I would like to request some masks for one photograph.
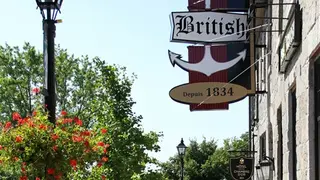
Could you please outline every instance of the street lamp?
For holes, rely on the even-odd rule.
[[[184,143],[183,138],[181,138],[181,141],[179,145],[177,147],[179,157],[180,155],[181,165],[181,180],[185,179],[184,178],[184,160],[183,158],[185,154],[186,148],[187,148]]]
[[[261,160],[259,161],[260,173],[258,171],[258,175],[259,179],[268,180],[270,179],[270,173],[271,169],[273,172],[274,168],[274,158],[271,158],[267,156],[266,155],[262,161]]]
[[[54,47],[55,29],[56,31],[55,23],[61,22],[61,20],[56,20],[57,13],[61,11],[60,10],[63,0],[36,0],[37,5],[40,10],[43,20],[43,29],[44,35],[43,42],[44,70],[45,74],[44,83],[44,87],[45,105],[49,114],[49,121],[54,124],[55,122],[56,98],[56,89],[55,84],[56,86],[55,73]]]

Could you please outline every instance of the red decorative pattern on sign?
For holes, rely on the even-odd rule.
[[[198,72],[190,71],[189,74],[189,83],[206,82],[227,82],[228,80],[228,74],[227,70],[223,70],[215,73],[210,76],[209,77],[204,74]],[[188,52],[189,62],[192,63],[197,63],[201,61],[204,56],[204,46],[188,46]],[[218,62],[226,62],[227,60],[227,46],[211,46],[211,54],[214,59]],[[222,109],[228,109],[228,103],[221,103],[217,104],[203,104],[199,106],[197,105],[199,104],[192,104],[190,105],[190,109],[191,111],[196,110],[201,110]],[[213,98],[215,97],[210,97]]]
[[[220,8],[224,9],[228,7],[228,2],[227,4],[228,0],[211,0],[211,9],[220,9]]]

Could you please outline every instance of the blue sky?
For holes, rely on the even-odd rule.
[[[138,78],[134,85],[132,93],[134,99],[137,103],[133,110],[143,116],[143,126],[146,131],[161,131],[165,134],[160,143],[162,152],[153,155],[161,161],[165,161],[176,153],[176,147],[182,137],[183,137],[187,146],[190,138],[195,138],[200,142],[204,136],[208,139],[214,138],[219,140],[219,145],[222,145],[222,140],[229,137],[238,136],[248,130],[248,103],[247,99],[231,105],[229,111],[212,111],[190,112],[188,106],[173,101],[168,95],[171,88],[188,82],[188,74],[184,71],[177,67],[172,67],[167,54],[168,49],[183,55],[183,59],[187,59],[187,44],[175,43],[170,42],[170,28],[169,14],[173,11],[187,11],[187,0],[162,0],[158,1],[142,0],[129,1],[103,0],[77,1],[65,0],[62,7],[62,14],[58,14],[58,19],[62,19],[63,23],[57,25],[56,42],[69,51],[77,56],[86,55],[90,57],[98,56],[112,64],[118,64],[127,67],[129,72],[137,74]],[[29,0],[9,1],[1,0],[0,20],[1,19],[0,42],[1,46],[6,42],[11,46],[16,45],[21,46],[25,42],[29,42],[42,52],[42,17],[36,7],[35,0]]]

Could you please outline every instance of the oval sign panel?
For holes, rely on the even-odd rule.
[[[202,82],[198,83],[190,83],[181,85],[174,88],[170,90],[169,94],[172,99],[178,102],[188,104],[195,104],[203,102],[202,104],[211,104],[229,102],[233,102],[241,99],[245,97],[248,92],[246,88],[236,84],[227,83],[219,82]]]

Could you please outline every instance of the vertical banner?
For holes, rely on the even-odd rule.
[[[215,73],[209,76],[206,76],[205,74],[193,71],[189,71],[189,83],[204,82],[227,82],[228,80],[228,71],[224,70]],[[204,46],[190,46],[189,45],[188,50],[189,63],[198,63],[203,59],[205,54],[205,50]],[[218,62],[226,62],[227,60],[227,46],[211,46],[210,49],[210,53],[213,59],[214,59]],[[191,104],[190,107],[190,111],[209,110],[215,109],[218,110],[227,110],[229,106],[228,107],[228,103],[220,103],[216,104],[200,104],[202,105],[195,104]]]
[[[231,10],[229,11],[236,10],[245,10],[249,8],[249,0],[188,0],[188,7],[189,11],[193,11],[200,10],[208,9],[219,10],[219,9],[224,10]],[[206,4],[210,3],[210,8],[206,8]]]

